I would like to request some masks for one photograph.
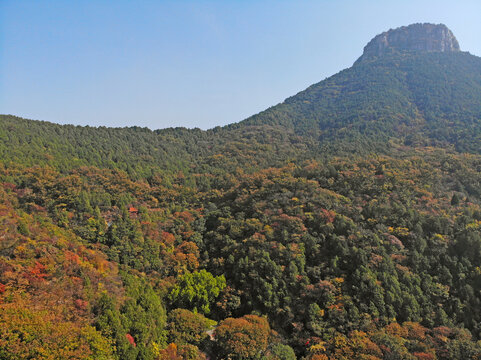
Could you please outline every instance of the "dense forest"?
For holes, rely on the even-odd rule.
[[[481,58],[462,52],[400,52],[361,62],[240,123],[204,131],[197,129],[97,128],[55,124],[0,115],[0,359],[171,359],[314,359],[481,359]]]

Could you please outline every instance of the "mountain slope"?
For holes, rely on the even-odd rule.
[[[172,359],[366,359],[481,359],[481,166],[480,143],[481,59],[460,51],[453,34],[443,25],[418,24],[386,32],[372,39],[355,65],[240,123],[208,130],[176,128],[153,131],[136,127],[117,129],[60,125],[0,115],[0,359],[46,358],[147,360]]]
[[[212,162],[211,156],[229,153],[229,160],[223,167],[233,169],[237,166],[264,166],[282,165],[284,159],[292,159],[347,152],[367,153],[372,152],[390,152],[392,145],[453,147],[458,151],[481,153],[481,58],[460,51],[453,34],[443,25],[416,24],[382,34],[367,45],[363,54],[353,66],[308,88],[283,102],[239,123],[206,131],[177,128],[153,131],[138,127],[119,129],[63,126],[42,122],[36,122],[2,115],[0,123],[0,153],[5,160],[20,161],[30,164],[55,162],[56,167],[66,169],[88,164],[111,168],[120,168],[144,177],[159,169],[190,171],[192,162],[208,168]],[[146,173],[139,168],[150,168]],[[379,43],[385,47],[381,52]],[[447,51],[435,51],[439,48]]]
[[[246,120],[247,124],[277,123],[294,129],[298,134],[316,137],[322,145],[341,144],[351,150],[360,151],[359,146],[373,146],[377,150],[381,150],[389,138],[393,137],[409,145],[415,142],[426,145],[454,146],[459,150],[479,153],[478,138],[481,132],[481,58],[462,52],[441,53],[415,52],[404,52],[399,54],[388,55],[369,61],[358,62],[352,67],[306,89],[282,103]],[[360,140],[361,144],[351,143]]]

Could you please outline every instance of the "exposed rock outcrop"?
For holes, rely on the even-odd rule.
[[[376,36],[365,46],[363,54],[358,60],[358,62],[383,56],[383,55],[406,51],[441,52],[445,52],[460,51],[459,43],[449,28],[442,24],[437,25],[426,23],[424,24],[414,24],[387,31]]]

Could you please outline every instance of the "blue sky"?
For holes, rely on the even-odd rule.
[[[0,113],[53,122],[97,126],[144,126],[154,129],[179,126],[207,128],[239,121],[266,108],[351,65],[361,54],[366,43],[377,34],[389,29],[417,22],[445,23],[455,34],[463,50],[481,57],[481,0],[435,1],[412,0],[384,1],[324,0],[312,1],[226,1],[101,1],[54,1],[0,0]]]

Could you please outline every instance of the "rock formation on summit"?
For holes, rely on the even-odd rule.
[[[439,52],[445,52],[460,51],[459,43],[449,28],[442,24],[437,25],[426,23],[424,24],[414,24],[402,27],[382,33],[373,38],[364,48],[363,54],[357,62],[379,57],[384,55],[398,52],[409,51]]]

